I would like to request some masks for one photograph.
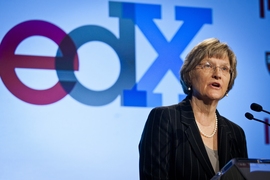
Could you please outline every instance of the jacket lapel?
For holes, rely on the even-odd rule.
[[[197,126],[195,120],[191,105],[190,104],[188,100],[186,100],[183,105],[181,109],[182,109],[181,115],[182,121],[182,123],[186,125],[185,135],[186,133],[186,135],[192,150],[198,159],[205,171],[209,176],[210,177],[212,177],[215,173],[213,169],[207,153],[203,142],[201,137]]]
[[[218,121],[218,142],[222,142],[223,143],[218,143],[218,147],[219,161],[220,169],[224,167],[231,159],[232,147],[232,134],[228,126],[225,122],[223,118],[221,117],[220,116],[218,112],[217,111]]]

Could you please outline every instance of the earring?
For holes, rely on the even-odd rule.
[[[228,97],[228,93],[226,93],[226,97]]]
[[[191,89],[191,87],[188,87],[188,91],[192,90]]]

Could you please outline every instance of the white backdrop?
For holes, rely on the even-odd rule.
[[[150,110],[156,105],[167,105],[180,102],[178,96],[183,94],[175,68],[167,70],[162,66],[155,70],[150,70],[153,64],[158,61],[167,64],[172,56],[169,52],[177,51],[178,47],[184,50],[173,57],[178,57],[171,67],[180,69],[181,62],[194,45],[203,40],[210,37],[215,37],[229,44],[236,54],[238,59],[238,74],[235,85],[229,95],[221,101],[218,107],[220,113],[242,127],[246,133],[249,158],[270,158],[270,144],[265,142],[268,129],[261,123],[247,120],[244,116],[245,112],[250,111],[249,105],[254,102],[261,104],[265,110],[270,110],[269,96],[270,88],[269,84],[270,78],[265,55],[270,49],[270,11],[266,10],[267,4],[265,0],[264,17],[260,17],[260,8],[259,0],[250,1],[238,0],[224,0],[220,1],[210,0],[189,0],[175,1],[149,0],[117,1],[111,8],[113,13],[120,13],[119,17],[114,17],[109,13],[110,5],[108,0],[47,1],[0,1],[0,106],[0,179],[10,180],[25,179],[53,180],[64,179],[130,179],[139,179],[138,172],[138,145],[144,124]],[[107,90],[114,85],[121,75],[123,82],[119,84],[120,90],[118,95],[113,99],[100,105],[93,105],[91,100],[94,96],[83,92],[79,89],[70,91],[63,97],[46,104],[36,104],[33,100],[50,99],[58,94],[54,92],[40,96],[36,96],[17,85],[18,81],[12,79],[10,66],[19,64],[16,57],[12,59],[8,54],[17,37],[21,36],[26,30],[21,27],[12,35],[7,35],[16,26],[22,23],[35,20],[52,24],[71,36],[74,43],[85,40],[90,35],[97,37],[92,31],[83,31],[73,36],[70,33],[77,29],[91,25],[110,32],[117,38],[121,37],[119,19],[132,15],[132,7],[136,16],[134,20],[134,33],[122,39],[125,43],[119,50],[131,64],[123,64],[114,48],[103,41],[85,41],[77,50],[79,66],[74,75],[84,89],[100,92]],[[25,87],[31,88],[34,92],[49,89],[59,81],[59,76],[55,69],[48,69],[26,68],[31,65],[31,61],[24,67],[15,67],[15,74]],[[58,50],[58,45],[51,39],[45,36],[35,35],[24,39],[19,43],[14,54],[42,57],[56,57]],[[148,94],[144,104],[130,105],[141,99],[129,94],[124,96],[122,91],[130,89],[136,84],[139,90],[161,94],[161,104],[155,103]],[[187,21],[191,23],[191,17],[204,21],[197,32],[192,31],[196,28],[190,24],[186,30],[167,51],[167,56],[161,56],[161,51],[168,47],[165,42],[171,42]],[[194,8],[198,10],[209,10],[209,17],[199,15],[187,8]],[[109,91],[99,98],[94,103],[104,102],[114,91]],[[153,28],[146,20],[152,13],[155,17],[154,24],[158,29]],[[252,112],[259,119],[269,118],[269,114]],[[187,20],[176,20],[177,11],[174,7],[180,7],[179,13]],[[29,32],[36,28],[35,24],[27,25]],[[143,79],[148,80],[149,86],[142,83]],[[188,9],[189,15],[183,13],[182,9]],[[124,71],[128,68],[126,74],[120,75],[120,71]],[[25,93],[27,101],[20,97]],[[130,6],[124,2],[130,2],[134,6]],[[130,33],[125,25],[125,33]],[[153,7],[159,7],[160,9],[147,9]],[[148,29],[147,35],[142,28]],[[51,36],[58,33],[53,30]],[[48,32],[52,29],[48,28],[44,32]],[[21,60],[23,65],[26,60]],[[150,89],[150,84],[155,86]],[[209,18],[211,22],[205,22]],[[159,73],[166,70],[164,74]],[[129,105],[122,102],[127,101]]]

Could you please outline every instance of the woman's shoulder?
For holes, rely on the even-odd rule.
[[[180,103],[176,104],[175,104],[163,106],[154,107],[152,110],[159,110],[157,111],[164,110],[173,110],[178,108]]]
[[[164,106],[160,106],[152,108],[150,112],[150,116],[152,114],[158,115],[162,115],[174,113],[178,111],[179,111],[179,104],[171,104],[173,105]]]
[[[231,120],[223,116],[219,115],[220,126],[228,128],[234,131],[238,131],[243,132],[243,131],[242,127],[237,124]]]
[[[191,108],[189,101],[187,99],[187,98],[185,99],[180,102],[176,104],[174,104],[163,106],[154,107],[152,110],[153,112],[153,110],[156,111],[180,111],[181,109],[185,109],[187,106],[187,108]]]

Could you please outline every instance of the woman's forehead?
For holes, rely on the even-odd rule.
[[[229,64],[229,58],[227,57],[221,58],[211,57],[209,58],[205,58],[200,61],[204,61],[217,62],[228,62]]]

